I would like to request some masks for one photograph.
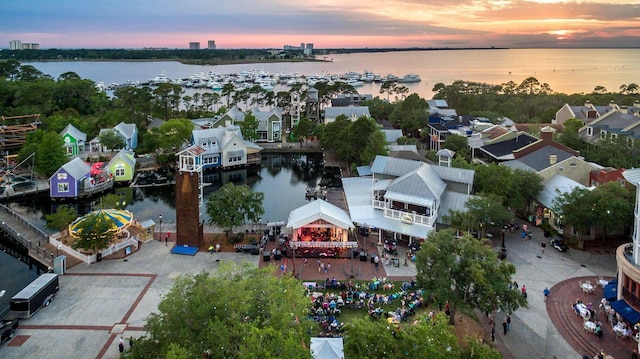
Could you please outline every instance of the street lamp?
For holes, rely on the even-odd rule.
[[[162,230],[162,215],[159,215],[159,240],[161,240],[162,234],[163,233]]]
[[[57,247],[57,251],[56,255],[58,258],[59,254],[59,250],[60,250],[62,246],[60,243]]]

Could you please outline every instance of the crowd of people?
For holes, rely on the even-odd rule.
[[[322,285],[307,285],[307,294],[311,297],[312,305],[309,311],[309,318],[318,323],[321,329],[319,333],[323,336],[342,336],[342,324],[338,319],[343,309],[348,308],[357,310],[366,308],[368,315],[373,319],[380,319],[385,315],[389,323],[398,324],[402,321],[407,321],[410,316],[414,315],[418,309],[426,305],[424,301],[424,290],[416,288],[416,281],[403,282],[401,290],[395,290],[394,283],[388,281],[384,278],[373,277],[371,281],[363,283],[343,282],[338,281],[334,278],[326,280]],[[391,293],[379,293],[382,291],[391,291]]]

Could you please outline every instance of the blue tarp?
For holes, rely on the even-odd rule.
[[[611,307],[627,321],[633,325],[636,323],[640,322],[640,313],[631,307],[628,303],[623,300],[617,300],[619,301],[610,302]]]
[[[617,298],[617,283],[613,281],[611,281],[604,287],[603,291],[604,297],[607,301],[615,301]]]
[[[171,249],[171,253],[174,254],[191,255],[193,256],[198,252],[199,248],[197,247],[185,246],[187,245],[180,246],[176,245]]]

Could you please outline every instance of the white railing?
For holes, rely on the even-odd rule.
[[[429,226],[433,225],[435,218],[415,213],[398,210],[386,208],[384,210],[384,216],[387,217],[397,219],[402,221],[405,223],[415,223]]]
[[[63,243],[59,241],[60,235],[56,234],[49,237],[49,242],[61,250],[74,257],[88,264],[91,264],[97,262],[97,254],[92,254],[90,255],[82,253]],[[137,249],[139,245],[138,242],[138,235],[135,235],[124,241],[118,243],[99,252],[104,257],[114,253],[128,246],[133,246]]]
[[[312,242],[290,241],[289,244],[292,248],[358,248],[358,242],[351,241],[337,242]]]

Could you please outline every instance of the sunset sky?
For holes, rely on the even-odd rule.
[[[561,1],[551,0],[340,0],[134,0],[3,0],[0,27],[0,48],[8,48],[10,40],[18,39],[27,43],[39,43],[42,48],[131,48],[154,47],[187,48],[190,41],[200,42],[202,47],[206,47],[207,40],[215,40],[218,48],[280,48],[286,44],[314,43],[314,48],[413,47],[501,47],[520,48],[543,47],[640,47],[640,6],[638,1],[612,0]]]

